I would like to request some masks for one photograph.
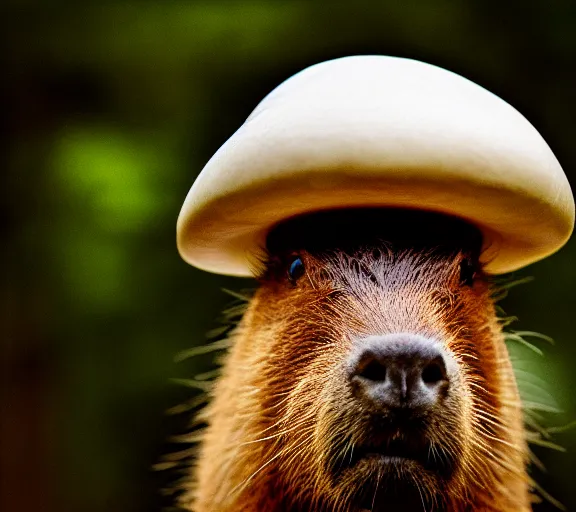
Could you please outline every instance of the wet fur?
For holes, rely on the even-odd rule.
[[[491,289],[479,267],[473,283],[462,283],[462,265],[477,258],[472,242],[455,243],[450,229],[426,231],[425,236],[404,238],[405,222],[399,230],[381,229],[387,236],[374,236],[374,229],[334,234],[347,243],[336,243],[332,232],[318,242],[316,232],[304,243],[292,240],[293,229],[277,244],[272,243],[259,287],[232,338],[232,345],[203,417],[207,422],[191,484],[181,500],[182,507],[196,512],[263,511],[361,511],[366,501],[373,504],[373,510],[480,511],[530,511],[526,465],[527,453],[518,391],[493,302]],[[415,333],[440,341],[453,362],[454,371],[445,405],[428,416],[423,426],[430,440],[432,456],[446,472],[430,471],[418,464],[406,462],[387,472],[367,459],[348,467],[356,448],[378,435],[357,405],[343,375],[343,364],[358,337],[399,332]],[[307,272],[294,283],[288,278],[286,271],[296,248]]]

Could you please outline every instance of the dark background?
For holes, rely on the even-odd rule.
[[[3,0],[0,10],[0,105],[3,146],[0,197],[2,227],[1,352],[0,510],[5,511],[154,512],[168,503],[157,491],[170,480],[169,474],[149,469],[173,446],[167,438],[184,430],[187,418],[164,414],[193,393],[170,379],[188,377],[202,369],[203,360],[173,361],[179,351],[205,342],[205,332],[217,326],[218,313],[230,299],[220,289],[249,287],[250,282],[206,274],[181,262],[175,247],[175,222],[186,192],[205,162],[245,119],[257,102],[279,82],[308,65],[330,58],[355,54],[386,54],[417,58],[456,71],[503,97],[527,116],[548,141],[572,182],[576,177],[576,3],[572,0],[525,1],[459,0],[375,2],[185,1],[48,2]],[[537,330],[556,338],[556,347],[543,346],[544,358],[530,357],[527,366],[548,386],[564,413],[549,420],[559,426],[576,418],[573,324],[575,315],[576,244],[573,240],[561,252],[519,273],[536,277],[534,282],[514,289],[504,306],[520,319],[515,328]],[[554,436],[568,453],[537,449],[549,472],[533,471],[534,477],[570,510],[576,510],[576,434],[574,430]],[[538,511],[554,510],[546,503]]]

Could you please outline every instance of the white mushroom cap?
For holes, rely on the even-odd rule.
[[[381,56],[357,56],[328,61],[308,68],[282,83],[264,99],[234,135],[212,156],[191,188],[178,218],[177,235],[179,252],[186,261],[202,269],[218,273],[249,277],[256,254],[260,253],[269,230],[279,222],[307,212],[348,207],[406,207],[451,214],[478,226],[485,237],[482,258],[487,272],[497,274],[515,270],[543,258],[558,250],[568,240],[574,225],[574,202],[567,178],[546,142],[529,122],[509,104],[483,88],[458,75],[438,67],[413,60]]]

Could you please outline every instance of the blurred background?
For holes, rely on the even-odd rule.
[[[177,353],[205,342],[206,332],[218,326],[218,314],[232,299],[221,290],[251,287],[252,282],[207,274],[186,265],[175,251],[175,223],[182,201],[199,170],[223,142],[235,131],[262,97],[284,79],[307,66],[326,59],[355,54],[388,54],[425,60],[464,75],[509,101],[535,125],[552,147],[572,182],[576,177],[576,3],[572,0],[522,2],[486,0],[429,0],[364,2],[278,1],[68,1],[4,0],[0,9],[0,94],[3,159],[0,193],[2,241],[1,325],[0,506],[1,511],[157,512],[171,503],[160,492],[175,476],[150,469],[175,446],[168,439],[185,431],[189,416],[165,413],[195,393],[172,380],[189,377],[206,367],[209,358],[174,362]],[[576,267],[576,239],[559,253],[519,273],[535,280],[512,290],[503,307],[520,320],[513,327],[543,332],[556,339],[556,346],[541,345],[545,357],[514,347],[528,369],[549,389],[564,413],[550,418],[551,424],[563,425],[576,418],[576,344],[574,338]],[[570,510],[576,510],[576,430],[554,436],[567,452],[535,449],[549,472],[532,471],[539,483]],[[539,512],[555,510],[549,503],[536,506]]]

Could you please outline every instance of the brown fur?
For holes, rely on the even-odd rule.
[[[369,493],[375,510],[410,510],[519,512],[530,510],[522,413],[515,380],[493,304],[490,286],[478,267],[473,283],[462,282],[462,269],[476,264],[479,246],[472,228],[440,216],[398,212],[345,212],[346,217],[321,216],[279,229],[268,243],[269,253],[260,286],[232,338],[233,344],[204,415],[207,424],[189,492],[184,495],[181,505],[196,512],[332,511],[356,512],[367,506],[358,497]],[[354,340],[371,334],[414,333],[441,341],[454,366],[446,401],[428,417],[425,426],[433,457],[444,461],[448,470],[444,473],[427,470],[416,462],[400,464],[392,473],[367,460],[347,465],[354,458],[354,448],[366,442],[373,428],[353,398],[342,370]],[[307,273],[293,283],[286,271],[295,253],[302,259]]]

